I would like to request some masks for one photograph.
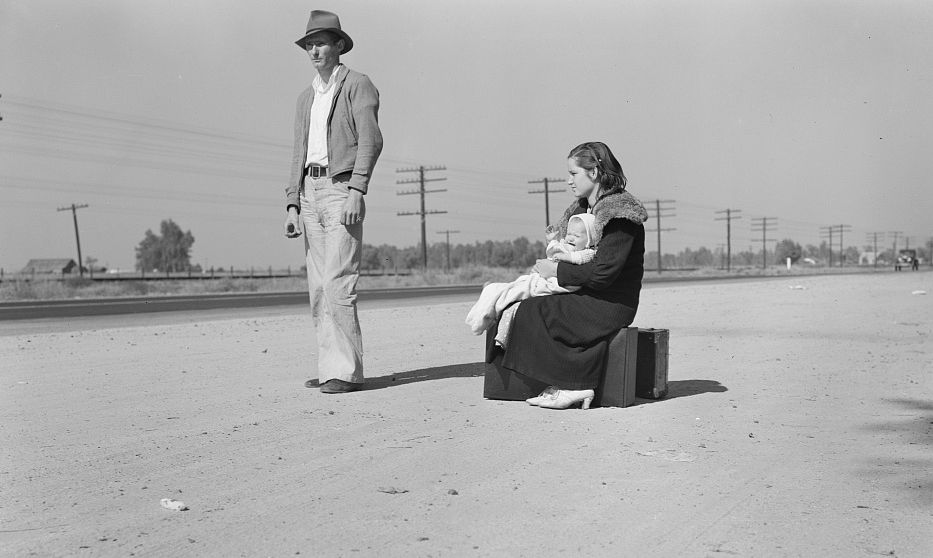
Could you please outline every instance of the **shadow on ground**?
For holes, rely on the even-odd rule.
[[[933,468],[933,460],[928,452],[933,444],[933,400],[909,398],[883,398],[883,402],[891,406],[886,420],[870,423],[863,426],[864,430],[880,437],[879,442],[888,440],[908,446],[900,449],[895,445],[893,450],[887,445],[878,446],[885,449],[867,461],[861,475],[876,482],[884,482],[893,488],[902,490],[912,499],[926,507],[933,507],[933,478],[928,474]],[[915,446],[915,450],[908,447]]]
[[[452,378],[483,377],[485,370],[485,363],[480,361],[475,363],[465,363],[400,372],[395,374],[371,378],[367,378],[362,391],[370,391],[403,385],[411,383]],[[304,384],[308,387],[318,387],[318,380],[310,380]]]
[[[637,398],[636,405],[662,402],[668,400],[683,397],[693,396],[708,393],[720,393],[728,391],[728,388],[717,381],[713,380],[699,379],[692,379],[690,380],[681,380],[668,382],[668,393],[663,399],[657,400]]]

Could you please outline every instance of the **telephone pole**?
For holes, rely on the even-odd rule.
[[[648,202],[654,204],[654,217],[657,222],[657,229],[646,229],[646,232],[657,232],[657,248],[658,254],[657,271],[660,275],[663,271],[662,260],[661,233],[676,230],[675,228],[662,228],[661,219],[663,217],[667,218],[677,216],[666,212],[672,211],[675,209],[670,205],[675,203],[674,200],[663,200],[657,199],[652,202]]]
[[[726,270],[731,272],[731,220],[740,218],[742,217],[734,214],[741,212],[741,210],[729,208],[724,210],[714,212],[717,214],[725,214],[725,217],[713,218],[717,221],[726,221],[726,229],[727,237],[726,250],[727,254],[726,265]]]
[[[74,226],[77,248],[78,264],[79,275],[83,278],[82,258],[77,215],[77,210],[80,209],[90,207],[86,204],[75,204],[73,203],[69,206],[57,208],[57,211],[72,211]]]
[[[437,231],[437,234],[442,234],[446,235],[446,268],[449,273],[451,267],[450,262],[450,235],[459,233],[461,231],[455,230],[446,230],[442,231]]]
[[[418,172],[418,178],[412,179],[398,180],[396,184],[419,184],[419,189],[415,190],[401,191],[397,192],[397,195],[411,195],[416,194],[420,195],[420,211],[412,212],[397,212],[397,216],[420,215],[421,221],[421,237],[423,269],[427,268],[426,214],[438,214],[447,213],[447,211],[432,210],[428,211],[425,207],[425,194],[446,191],[446,189],[440,189],[426,190],[424,185],[428,182],[441,181],[446,180],[446,178],[435,178],[431,179],[425,178],[425,172],[446,170],[445,166],[439,166],[425,167],[423,165],[415,168],[397,169],[396,173]]]
[[[767,269],[766,246],[768,241],[767,234],[769,232],[773,232],[775,227],[777,226],[777,218],[771,217],[752,218],[752,232],[762,232],[762,268]]]
[[[546,177],[539,180],[532,180],[527,182],[530,184],[543,184],[544,188],[539,190],[531,190],[527,193],[533,194],[544,193],[545,207],[546,227],[550,225],[549,218],[549,193],[550,195],[549,184],[552,182],[559,182],[563,179],[557,178],[548,178]],[[565,187],[563,191],[567,191]]]
[[[866,241],[870,240],[872,244],[874,256],[873,267],[877,267],[878,251],[878,242],[879,236],[883,237],[885,233],[881,232],[875,232],[871,233],[868,233]]]
[[[887,234],[893,235],[893,249],[892,247],[893,252],[892,256],[895,263],[897,263],[898,258],[897,247],[899,237],[903,236],[903,231],[892,231]]]
[[[828,267],[832,268],[833,264],[833,234],[835,229],[832,225],[827,227],[820,227],[821,238],[828,238],[829,252],[829,256]]]
[[[845,253],[844,240],[844,232],[851,232],[851,226],[847,224],[840,224],[835,226],[839,233],[840,263],[840,267],[844,266],[846,257]]]

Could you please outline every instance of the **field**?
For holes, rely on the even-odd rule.
[[[151,277],[144,280],[122,277],[117,279],[99,274],[96,280],[76,278],[42,277],[35,278],[26,276],[6,275],[0,283],[0,301],[71,299],[207,294],[212,293],[278,292],[300,291],[307,288],[306,276],[279,271],[263,276],[248,277],[245,271],[229,277],[219,275],[215,278],[189,277],[185,274],[169,279]],[[371,289],[442,285],[480,285],[492,281],[509,281],[528,270],[516,268],[486,267],[462,267],[448,272],[442,270],[409,270],[397,275],[362,275],[359,285],[359,289]],[[824,268],[796,267],[789,271],[782,267],[775,266],[765,269],[758,267],[738,267],[729,272],[716,268],[705,268],[686,270],[667,270],[660,274],[653,270],[646,270],[646,281],[673,277],[700,278],[721,277],[800,276],[846,273],[883,273],[892,271],[889,267],[878,268],[866,267]]]

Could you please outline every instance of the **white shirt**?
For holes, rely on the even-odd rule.
[[[314,88],[314,97],[310,111],[310,118],[308,144],[305,166],[312,164],[323,166],[328,166],[327,124],[336,89],[335,85],[342,65],[338,64],[333,70],[326,85],[318,74],[311,83]]]

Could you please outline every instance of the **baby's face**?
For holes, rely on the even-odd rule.
[[[580,220],[576,219],[571,222],[568,225],[567,233],[564,240],[569,245],[573,246],[575,251],[585,249],[587,244],[587,235],[585,225]]]

